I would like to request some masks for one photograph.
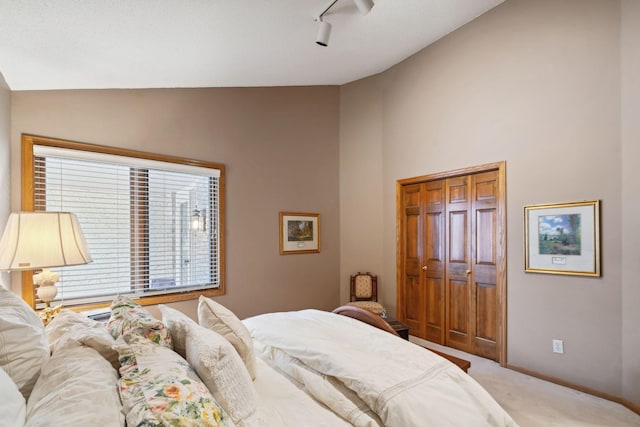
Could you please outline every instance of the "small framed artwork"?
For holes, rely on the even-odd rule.
[[[598,200],[557,204],[534,205],[524,206],[525,220],[525,272],[590,276],[600,276],[600,245],[599,218],[600,204]]]
[[[320,252],[320,215],[311,213],[280,212],[280,254],[291,254],[314,253]]]

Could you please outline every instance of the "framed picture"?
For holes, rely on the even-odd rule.
[[[320,215],[311,213],[280,212],[280,254],[291,254],[314,253],[320,252]]]
[[[600,268],[599,201],[578,202],[557,204],[534,205],[524,206],[525,220],[525,271],[529,272],[589,276],[600,276]]]

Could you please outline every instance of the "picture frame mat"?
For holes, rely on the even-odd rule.
[[[599,201],[590,201],[557,204],[535,205],[525,206],[525,272],[600,276],[599,229]],[[559,217],[576,214],[581,216],[580,242],[580,255],[550,254],[541,254],[539,250],[540,246],[539,242],[540,236],[539,224],[542,217]]]
[[[288,254],[315,253],[320,252],[320,215],[312,213],[280,212],[280,254]],[[312,222],[312,240],[290,240],[289,231],[289,226],[290,222]]]

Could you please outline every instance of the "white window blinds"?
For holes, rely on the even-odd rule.
[[[33,145],[35,211],[69,211],[77,215],[94,260],[92,264],[54,269],[60,273],[58,299],[69,305],[109,301],[116,295],[147,296],[220,287],[220,193],[219,188],[220,170],[182,164],[45,146]]]

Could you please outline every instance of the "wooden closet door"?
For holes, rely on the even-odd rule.
[[[421,338],[426,338],[425,331],[425,314],[426,294],[422,279],[421,269],[422,261],[424,227],[423,223],[422,206],[424,184],[403,186],[401,197],[403,210],[402,232],[404,244],[401,249],[403,253],[402,265],[403,275],[402,300],[399,308],[403,315],[399,315],[409,327],[412,334]]]
[[[407,186],[403,188],[404,228],[403,233],[405,245],[403,269],[404,273],[403,305],[404,320],[414,336],[444,344],[445,309],[444,304],[445,295],[444,288],[444,246],[445,242],[444,193],[444,179],[422,184]]]
[[[424,216],[425,229],[423,236],[425,249],[423,259],[422,271],[426,290],[425,313],[426,320],[425,329],[425,339],[441,344],[445,344],[445,288],[444,267],[446,240],[445,229],[445,180],[436,180],[424,184],[425,191]]]
[[[470,352],[470,324],[471,314],[470,299],[471,295],[470,282],[470,258],[471,254],[470,239],[471,228],[469,211],[471,206],[470,199],[470,176],[463,176],[447,179],[446,192],[447,196],[446,211],[447,224],[446,277],[446,345],[466,352]]]
[[[398,283],[398,318],[409,326],[411,335],[484,357],[503,362],[505,349],[505,305],[506,278],[504,196],[505,187],[504,162],[398,181],[397,213],[398,217],[397,275]]]
[[[496,224],[498,185],[497,171],[488,172],[447,179],[447,221],[446,296],[447,326],[446,345],[467,352],[495,360],[497,356],[497,298],[496,275],[496,253],[497,231]]]
[[[471,176],[472,200],[471,206],[472,224],[472,274],[470,278],[471,288],[471,314],[470,318],[471,342],[471,353],[491,359],[497,360],[498,312],[497,287],[497,216],[499,188],[498,175],[497,170],[484,173],[476,174]]]

